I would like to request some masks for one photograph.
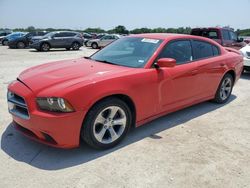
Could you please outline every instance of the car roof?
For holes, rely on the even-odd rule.
[[[129,37],[136,37],[134,36],[138,37],[147,38],[158,39],[163,40],[170,39],[174,39],[189,38],[193,39],[195,38],[205,40],[206,40],[208,39],[203,37],[191,35],[185,34],[181,34],[165,33],[147,33],[145,34],[141,34],[129,35]]]
[[[214,45],[219,46],[221,46],[218,43],[211,39],[200,36],[191,35],[185,34],[181,34],[165,33],[148,33],[144,34],[137,34],[126,36],[129,37],[135,37],[148,38],[153,39],[164,40],[185,39],[201,40],[207,42],[208,42]]]
[[[194,28],[191,30],[226,30],[233,31],[233,29],[232,28],[224,27],[203,27],[199,28]]]

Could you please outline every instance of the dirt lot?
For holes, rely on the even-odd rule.
[[[89,55],[95,51],[83,48],[79,51],[53,51],[46,53],[37,52],[28,49],[20,50],[12,50],[0,45],[0,131],[1,137],[0,164],[0,187],[30,187],[34,188],[47,187],[158,187],[250,187],[250,78],[250,74],[244,74],[235,87],[230,101],[225,105],[219,105],[208,102],[203,103],[169,115],[161,118],[131,132],[124,142],[117,147],[107,151],[95,151],[84,145],[77,149],[69,150],[56,149],[31,141],[14,130],[11,124],[11,116],[7,113],[6,90],[8,83],[16,78],[20,71],[32,66],[56,60],[70,59]]]

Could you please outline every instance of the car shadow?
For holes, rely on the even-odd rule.
[[[28,48],[30,49],[29,52],[44,53],[49,53],[58,52],[73,51],[82,51],[82,47],[78,50],[74,50],[70,49],[72,50],[60,49],[50,49],[50,50],[46,52],[38,51],[36,49],[32,49]]]
[[[27,138],[20,133],[14,130],[12,123],[7,127],[3,134],[1,138],[1,149],[8,155],[12,158],[18,161],[26,163],[34,167],[45,170],[58,170],[75,166],[83,164],[109,154],[129,145],[139,141],[145,138],[158,139],[162,138],[156,134],[171,128],[177,126],[190,120],[208,113],[220,108],[236,99],[236,96],[232,95],[229,101],[225,104],[221,105],[209,102],[205,102],[170,114],[157,119],[138,128],[132,130],[124,140],[117,146],[111,149],[102,151],[92,149],[85,144],[81,144],[80,148],[72,149],[63,149],[53,148],[33,141]]]
[[[246,72],[242,73],[241,78],[240,76],[241,79],[250,80],[250,72],[248,71],[244,71]]]

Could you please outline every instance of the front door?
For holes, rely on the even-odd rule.
[[[158,58],[172,58],[176,60],[177,64],[175,67],[169,68],[162,68],[158,69],[158,89],[160,97],[160,107],[162,111],[170,111],[176,108],[187,105],[191,103],[195,100],[198,94],[197,75],[197,66],[196,62],[193,62],[192,49],[190,40],[179,40],[175,41],[168,43],[160,54]]]

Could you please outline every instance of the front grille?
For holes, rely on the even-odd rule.
[[[8,92],[8,97],[7,95],[8,101],[9,111],[10,113],[23,119],[29,119],[29,114],[27,105],[23,97],[20,96],[16,94],[9,91]]]
[[[246,53],[248,57],[249,59],[250,57],[250,52],[246,52]]]

